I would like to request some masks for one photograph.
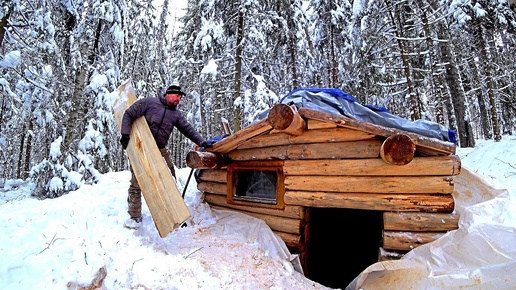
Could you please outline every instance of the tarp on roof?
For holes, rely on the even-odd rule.
[[[314,110],[321,111],[336,115],[342,115],[352,119],[371,123],[391,128],[395,128],[419,134],[423,136],[440,139],[441,140],[456,143],[455,132],[437,123],[425,120],[421,120],[411,121],[389,113],[386,108],[370,105],[361,105],[355,98],[344,92],[338,89],[328,88],[299,88],[289,93],[280,100],[280,103],[287,104],[295,104],[298,108],[303,107]],[[267,116],[262,113],[260,117],[264,118]]]

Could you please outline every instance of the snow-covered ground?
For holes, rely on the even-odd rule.
[[[284,251],[285,247],[263,222],[248,216],[213,210],[204,203],[193,178],[188,186],[185,199],[192,215],[189,226],[175,230],[161,239],[145,206],[143,227],[135,231],[122,227],[127,218],[126,201],[130,172],[105,173],[97,185],[84,185],[78,190],[56,199],[38,200],[30,197],[31,184],[24,182],[8,181],[0,192],[0,289],[79,289],[94,284],[96,279],[102,282],[102,289],[330,289],[306,278],[296,270],[296,258]],[[412,264],[422,274],[406,281],[419,280],[410,285],[424,285],[440,289],[494,289],[501,278],[509,290],[515,288],[516,230],[516,137],[505,136],[501,142],[479,140],[474,149],[457,149],[464,168],[507,190],[477,201],[481,205],[462,204],[457,205],[468,210],[460,226],[466,231],[446,234],[441,245],[450,249],[449,241],[460,236],[462,244],[456,250],[470,251],[455,257],[441,256],[437,253],[440,240],[418,248],[408,254],[403,266]],[[396,289],[400,285],[372,274],[361,282],[381,281],[382,289]],[[177,169],[179,188],[182,193],[190,168]],[[487,253],[483,249],[491,248],[489,243],[506,245],[497,252]],[[453,273],[457,267],[480,264],[462,273]],[[483,232],[492,235],[492,240],[477,239]],[[479,277],[478,284],[471,286],[468,282]],[[476,245],[467,241],[483,241],[481,245]],[[458,278],[450,285],[450,275]],[[468,261],[456,261],[457,257],[466,259]],[[429,253],[433,253],[433,257],[427,258]],[[434,281],[429,284],[420,281]],[[494,258],[483,259],[486,255]]]

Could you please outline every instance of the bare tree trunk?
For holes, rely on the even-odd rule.
[[[482,133],[483,138],[487,140],[492,138],[492,132],[490,124],[489,116],[485,100],[481,91],[476,91],[475,93],[477,101],[479,108],[480,122]],[[474,68],[472,71],[473,77],[480,85],[480,79],[479,72],[481,69],[481,65],[476,60],[471,60]]]
[[[330,69],[330,85],[335,88],[338,87],[338,73],[337,75],[338,68],[337,70],[338,64],[336,59],[335,46],[335,30],[333,25],[330,25],[330,62],[329,62],[331,66]]]
[[[235,73],[233,103],[241,96],[241,87],[242,65],[242,45],[243,37],[244,21],[244,17],[243,13],[240,8],[238,14],[237,35],[235,57]],[[234,132],[240,131],[241,127],[241,111],[240,106],[234,106]]]
[[[20,142],[18,158],[17,170],[16,177],[17,179],[21,179],[22,178],[21,169],[23,168],[22,166],[23,160],[22,155],[23,157],[23,152],[25,145],[25,140],[27,133],[26,127],[25,123],[22,127],[22,132],[20,136]]]
[[[23,180],[29,177],[30,166],[31,164],[30,163],[32,155],[32,135],[34,124],[32,117],[29,121],[28,128],[27,140],[25,149],[25,153],[24,170],[22,176]]]
[[[290,1],[284,1],[284,6],[287,10],[286,16],[287,20],[287,23],[289,31],[289,49],[288,47],[290,58],[290,62],[289,64],[291,73],[292,81],[292,89],[298,88],[299,86],[297,67],[296,62],[297,56],[297,52],[296,39],[295,32],[296,30],[294,22],[292,18],[294,17]]]
[[[492,75],[492,57],[487,43],[485,37],[481,21],[477,19],[476,24],[477,31],[476,35],[479,46],[480,59],[483,60],[484,77],[486,81],[487,94],[490,106],[491,121],[492,125],[493,136],[495,141],[500,141],[501,139],[499,124],[498,122],[496,98],[494,94],[494,88],[495,90],[494,81]]]
[[[6,29],[8,20],[10,15],[10,13],[8,13],[1,18],[3,19],[0,19],[0,48],[2,47],[3,41],[5,34]]]
[[[450,127],[456,131],[458,138],[458,144],[462,147],[474,147],[474,137],[469,135],[471,131],[470,119],[466,119],[466,98],[462,81],[460,74],[458,70],[453,51],[453,47],[451,47],[451,42],[440,44],[441,60],[445,63],[446,75],[446,82],[450,93],[451,103],[448,107],[450,118]],[[439,25],[438,33],[440,39],[450,39],[448,28],[444,25]]]
[[[397,22],[394,17],[390,1],[385,1],[392,24],[395,29],[394,31],[396,40],[400,54],[403,68],[407,84],[407,89],[409,97],[411,112],[411,120],[416,120],[421,118],[421,114],[418,102],[413,83],[413,77],[409,59],[403,43],[401,40],[401,34],[398,28]],[[403,25],[402,23],[399,25]]]

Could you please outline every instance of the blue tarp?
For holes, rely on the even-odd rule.
[[[352,96],[338,89],[328,88],[299,88],[289,93],[280,100],[280,103],[287,104],[295,104],[298,108],[303,107],[314,110],[321,111],[336,115],[342,115],[347,117],[353,119],[379,125],[386,127],[395,128],[419,134],[423,136],[440,139],[441,140],[456,143],[456,139],[455,132],[437,123],[425,120],[421,120],[411,121],[392,114],[385,108],[379,106],[369,105],[362,105]],[[261,119],[265,118],[269,112],[265,112],[260,115]]]

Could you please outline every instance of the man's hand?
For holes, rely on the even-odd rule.
[[[124,150],[127,148],[129,142],[130,136],[129,138],[129,134],[122,134],[122,138],[121,136],[120,142]]]

